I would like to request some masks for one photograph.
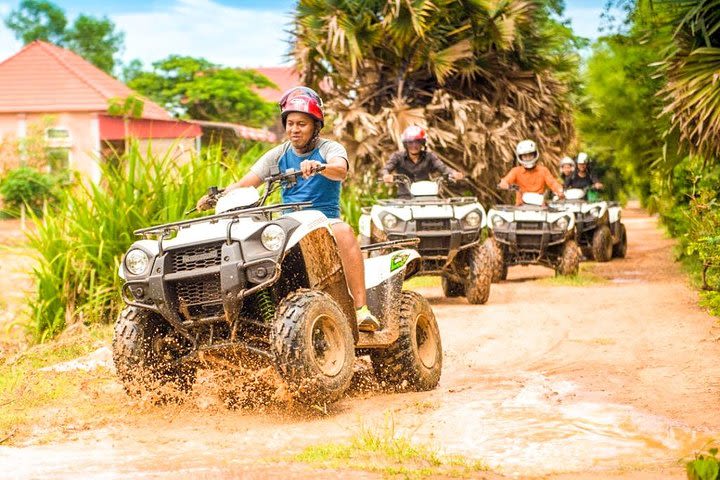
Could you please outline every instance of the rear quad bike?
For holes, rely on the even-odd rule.
[[[337,401],[349,386],[357,351],[369,355],[375,371],[390,388],[427,391],[438,385],[442,364],[441,338],[430,303],[414,292],[402,291],[402,283],[419,268],[419,253],[395,243],[397,250],[365,261],[368,306],[381,322],[381,329],[372,333],[358,332],[355,311],[329,220],[319,211],[306,209],[311,203],[292,203],[264,206],[269,193],[282,183],[292,188],[301,172],[275,173],[265,180],[267,189],[262,199],[255,188],[236,189],[226,193],[210,189],[217,203],[214,215],[157,226],[134,232],[144,238],[134,242],[123,257],[119,275],[125,280],[121,293],[127,306],[114,325],[113,358],[119,376],[129,395],[179,399],[192,387],[198,368],[231,368],[260,369],[272,365],[297,401],[309,405]],[[367,246],[370,250],[387,246]]]
[[[456,197],[440,193],[448,177],[439,177],[430,181],[411,182],[406,175],[395,174],[394,183],[402,183],[408,186],[410,197],[381,200],[362,214],[359,221],[360,244],[409,239],[419,239],[418,250],[422,259],[418,275],[438,275],[442,277],[443,293],[448,297],[465,296],[470,304],[485,304],[489,297],[493,267],[490,253],[481,243],[482,230],[485,224],[485,210],[475,197]]]
[[[508,266],[538,264],[554,269],[556,275],[573,276],[579,272],[580,252],[575,239],[575,222],[573,213],[554,209],[544,205],[543,195],[532,193],[526,193],[522,195],[523,204],[519,206],[513,205],[498,205],[488,211],[488,225],[492,233],[488,241],[488,249],[493,252],[495,268],[494,280],[506,280]],[[517,190],[517,186],[512,185],[511,190]]]
[[[555,200],[550,204],[552,208],[573,213],[575,217],[576,239],[585,257],[600,262],[606,262],[615,257],[624,258],[627,248],[627,236],[625,227],[621,220],[621,206],[616,202],[610,202],[599,200],[595,190],[574,188],[566,191],[564,200]],[[594,201],[588,201],[588,197],[594,199]]]

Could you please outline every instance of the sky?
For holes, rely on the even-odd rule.
[[[56,0],[52,2],[63,9],[71,22],[80,12],[97,17],[108,16],[125,35],[125,49],[121,56],[123,63],[138,58],[147,66],[152,62],[174,54],[201,57],[222,65],[241,67],[277,66],[288,63],[288,31],[294,0],[104,0]],[[565,0],[567,17],[578,35],[593,39],[599,36],[600,17],[605,0]],[[0,26],[0,62],[18,51],[22,46],[2,22]],[[0,0],[0,17],[5,18],[10,11],[18,7],[20,0]]]

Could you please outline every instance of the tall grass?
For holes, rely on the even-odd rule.
[[[241,156],[223,158],[220,147],[209,149],[185,164],[178,166],[170,155],[154,156],[149,152],[142,152],[133,144],[117,163],[102,164],[102,181],[98,184],[87,184],[80,182],[78,186],[62,194],[54,214],[37,221],[37,229],[30,236],[30,246],[37,252],[38,264],[34,272],[38,294],[31,300],[32,322],[31,329],[37,341],[41,341],[61,331],[66,324],[77,321],[88,323],[112,321],[122,305],[119,299],[121,281],[117,274],[122,255],[135,238],[132,232],[136,229],[183,218],[184,214],[211,185],[224,186],[240,176],[264,150],[264,145],[256,144]]]

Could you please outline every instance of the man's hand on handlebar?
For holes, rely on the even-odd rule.
[[[455,171],[450,174],[450,178],[456,181],[457,181],[461,180],[465,178],[465,176],[462,172],[458,171]]]
[[[387,184],[393,184],[394,182],[394,175],[390,174],[391,173],[387,173],[382,176],[382,181]]]
[[[322,170],[323,164],[318,161],[314,160],[305,160],[301,162],[300,167],[302,174],[303,178],[307,179],[308,178],[321,170]]]
[[[224,189],[219,189],[216,187],[210,187],[207,193],[198,200],[194,209],[186,213],[190,213],[194,210],[199,211],[203,211],[211,209],[215,206],[220,195],[223,193]]]

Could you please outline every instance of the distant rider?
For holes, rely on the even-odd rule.
[[[363,258],[352,228],[341,220],[339,201],[342,181],[346,178],[349,168],[346,149],[337,142],[320,138],[319,134],[324,125],[323,102],[316,92],[306,87],[294,87],[287,91],[280,101],[281,118],[288,140],[265,153],[240,180],[228,186],[225,191],[246,187],[258,187],[266,177],[270,176],[272,167],[277,167],[283,172],[291,168],[303,172],[303,178],[291,187],[282,186],[282,202],[312,202],[312,208],[324,213],[330,220],[332,231],[336,240],[345,275],[357,309],[358,328],[362,331],[376,331],[381,325],[367,308]],[[206,195],[197,202],[197,210],[211,209],[212,200]],[[316,175],[313,170],[323,164],[326,168]]]
[[[575,170],[575,162],[570,156],[566,156],[561,159],[560,164],[560,180],[563,185],[571,178]]]
[[[509,189],[510,185],[517,185],[519,190],[516,194],[516,205],[522,205],[522,193],[537,193],[543,195],[547,188],[551,190],[560,198],[564,198],[563,189],[559,183],[553,176],[547,167],[537,164],[539,158],[539,154],[535,142],[531,140],[523,140],[516,145],[516,159],[520,165],[512,168],[500,181],[498,187],[502,189]]]
[[[413,182],[429,180],[432,173],[439,173],[447,175],[456,180],[464,178],[463,173],[455,170],[446,165],[433,153],[426,149],[426,131],[419,126],[411,125],[404,130],[401,137],[404,149],[397,151],[391,155],[388,161],[382,169],[381,174],[384,182],[393,183],[393,176],[390,172],[406,175]],[[403,184],[398,184],[398,197],[410,197],[409,187]]]
[[[602,189],[603,185],[595,174],[588,169],[588,161],[587,154],[583,152],[579,152],[577,159],[577,169],[570,179],[565,181],[565,189],[572,188],[587,189],[592,188],[596,190]]]

